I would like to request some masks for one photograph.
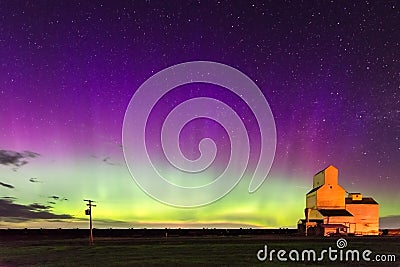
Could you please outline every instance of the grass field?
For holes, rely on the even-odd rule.
[[[257,259],[256,253],[267,244],[269,252],[271,249],[278,250],[283,249],[287,251],[294,249],[301,251],[307,249],[313,249],[319,252],[330,247],[337,249],[336,242],[338,238],[306,238],[282,236],[262,236],[216,237],[205,237],[121,238],[107,238],[95,239],[94,246],[88,246],[88,239],[44,240],[0,240],[0,266],[161,266],[251,266],[255,265],[274,266],[296,266],[331,265],[342,266],[348,264],[355,266],[400,266],[400,237],[358,237],[346,238],[347,246],[344,250],[357,249],[361,251],[368,249],[372,251],[371,260],[376,254],[395,255],[397,261],[388,263],[376,262],[367,262],[363,261],[357,262],[330,261],[327,256],[321,262],[294,262],[290,261],[284,262],[278,261],[276,254],[272,262],[268,260],[261,262]]]

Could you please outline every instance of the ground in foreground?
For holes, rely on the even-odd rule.
[[[365,250],[371,250],[371,262],[339,260],[340,254],[337,245],[338,238],[318,238],[263,236],[251,236],[225,237],[211,236],[209,237],[167,237],[137,238],[106,238],[96,239],[94,246],[88,246],[88,239],[40,240],[0,240],[0,266],[153,266],[157,265],[200,266],[224,265],[229,266],[267,265],[272,266],[326,265],[326,264],[342,266],[348,264],[366,266],[400,266],[400,237],[346,237],[347,246],[342,249],[344,254],[348,250],[360,250],[360,255]],[[337,250],[338,260],[331,261],[326,254],[322,261],[302,261],[294,262],[289,259],[285,262],[279,261],[275,252],[272,261],[268,258],[261,263],[257,258],[257,252],[262,249],[267,245],[269,254],[272,250],[286,250],[288,254],[292,249],[299,251],[301,257],[302,250],[316,250],[318,259],[322,250],[331,248]],[[386,255],[387,261],[390,255],[394,255],[395,259],[385,263],[375,261],[375,255]],[[287,253],[284,257],[289,258]]]

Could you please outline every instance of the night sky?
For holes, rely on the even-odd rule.
[[[400,129],[400,4],[395,1],[362,2],[358,1],[272,1],[264,3],[260,1],[225,2],[219,1],[134,1],[130,2],[60,1],[0,1],[0,227],[87,227],[84,199],[91,198],[99,203],[93,212],[96,227],[294,227],[303,214],[305,195],[312,187],[312,175],[331,164],[339,168],[339,182],[348,192],[360,192],[377,200],[380,205],[381,227],[400,227],[400,145],[399,141]],[[276,126],[276,155],[268,178],[255,193],[248,194],[250,178],[246,176],[231,193],[215,203],[198,208],[185,209],[168,206],[148,197],[133,180],[126,166],[122,148],[122,128],[125,112],[132,97],[141,84],[157,72],[173,65],[191,61],[210,61],[222,63],[238,69],[252,79],[262,91],[272,111]],[[158,103],[148,122],[154,132],[148,133],[155,138],[167,113],[179,103],[195,97],[206,96],[221,100],[237,111],[245,121],[252,146],[256,148],[259,131],[249,110],[240,98],[215,85],[195,83],[174,89]],[[220,173],[229,156],[226,131],[213,121],[201,119],[183,129],[181,139],[183,152],[190,158],[196,158],[199,142],[204,136],[215,139],[219,155],[214,171]],[[155,146],[151,149],[154,162],[169,171],[161,147]]]

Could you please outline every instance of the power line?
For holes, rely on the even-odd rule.
[[[96,207],[97,206],[91,203],[94,203],[95,201],[85,199],[84,201],[89,203],[86,204],[89,208],[85,210],[85,214],[90,216],[90,234],[89,239],[90,245],[93,245],[93,236],[92,219],[92,207]]]

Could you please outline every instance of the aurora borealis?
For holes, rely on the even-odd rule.
[[[398,25],[400,5],[395,2],[314,2],[298,3],[289,1],[264,3],[260,1],[225,2],[221,1],[157,2],[149,1],[115,2],[43,1],[1,1],[0,9],[0,227],[58,227],[67,228],[88,226],[83,199],[90,198],[99,204],[93,211],[97,227],[294,227],[303,214],[305,195],[312,186],[312,176],[330,164],[339,168],[339,183],[348,191],[374,197],[380,205],[381,227],[400,228],[400,187],[399,142],[400,36]],[[122,150],[122,128],[125,112],[132,97],[141,84],[157,72],[176,64],[198,60],[219,62],[239,69],[254,81],[267,99],[275,119],[277,138],[275,159],[267,179],[255,193],[248,194],[250,178],[246,176],[231,193],[215,203],[198,208],[182,209],[162,204],[147,196],[131,178],[125,163]],[[220,99],[239,112],[248,128],[250,142],[257,141],[257,132],[251,112],[241,99],[212,85],[192,84],[177,88],[156,106],[148,122],[152,130],[148,135],[157,138],[163,118],[174,105],[193,97],[206,96]],[[194,160],[198,154],[198,142],[205,137],[214,138],[218,150],[218,158],[212,172],[220,173],[229,157],[228,133],[215,122],[200,119],[183,129],[181,137],[183,153]],[[165,162],[160,146],[152,146],[152,158],[162,166]],[[162,170],[170,171],[166,165]]]

